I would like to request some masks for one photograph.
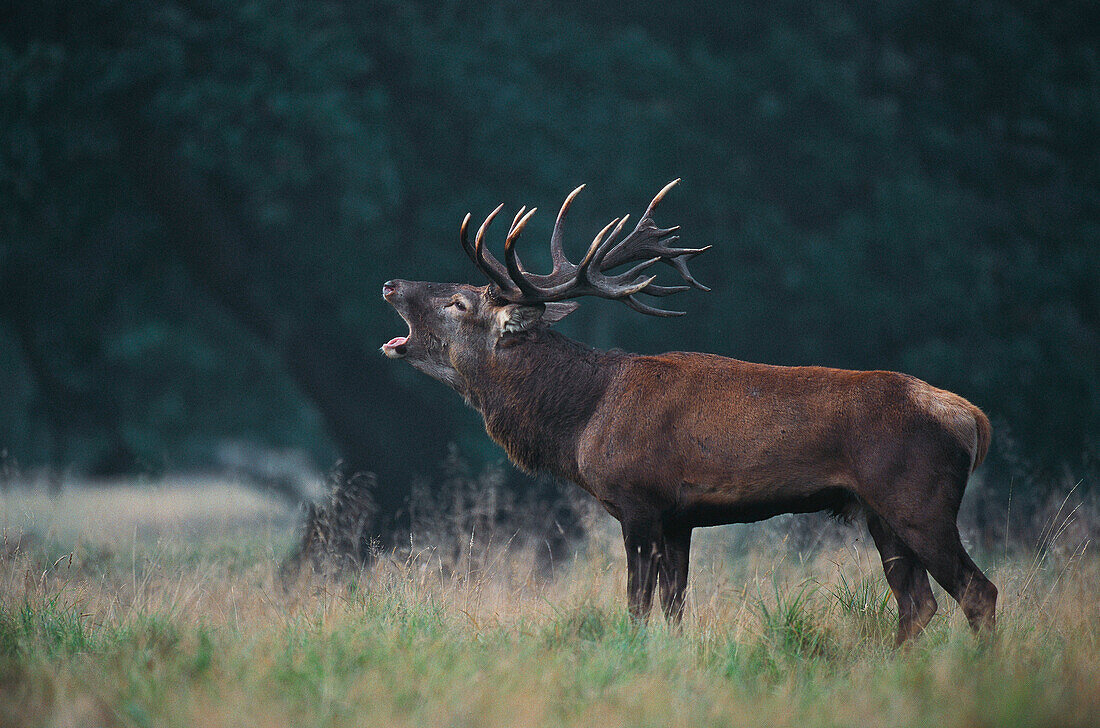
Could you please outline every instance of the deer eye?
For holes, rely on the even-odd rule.
[[[455,307],[458,311],[462,312],[466,311],[466,304],[460,299],[456,298],[444,306],[444,308],[451,307]]]

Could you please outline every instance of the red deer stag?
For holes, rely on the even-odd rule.
[[[665,296],[690,287],[657,285],[646,270],[658,261],[673,267],[689,285],[707,291],[690,273],[686,261],[705,250],[673,247],[675,228],[657,228],[651,214],[675,181],[657,194],[633,231],[620,239],[628,218],[615,219],[598,233],[580,263],[573,264],[563,252],[563,220],[582,186],[571,192],[560,209],[550,242],[553,270],[544,276],[526,271],[514,244],[535,210],[518,212],[507,234],[503,264],[485,248],[486,231],[502,207],[493,210],[469,243],[467,214],[460,233],[462,247],[490,282],[488,286],[394,280],[384,283],[383,296],[409,325],[409,333],[386,342],[382,351],[451,386],[482,414],[488,433],[520,468],[569,479],[593,495],[621,523],[627,556],[629,609],[635,619],[647,617],[658,582],[665,614],[674,621],[683,615],[692,528],[765,519],[778,514],[824,510],[865,517],[899,609],[898,644],[920,632],[938,609],[928,579],[928,572],[958,601],[975,631],[993,632],[997,589],[976,566],[962,546],[955,520],[968,477],[987,452],[992,428],[985,414],[963,398],[901,373],[755,364],[709,354],[676,352],[653,356],[593,350],[548,328],[578,306],[569,299],[587,295],[617,300],[646,315],[681,315],[640,302],[635,295]]]

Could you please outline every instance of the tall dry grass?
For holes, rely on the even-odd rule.
[[[407,546],[377,555],[368,567],[316,575],[310,567],[288,573],[284,565],[295,544],[291,513],[246,491],[222,486],[216,505],[196,506],[189,488],[163,487],[158,497],[174,518],[156,520],[136,493],[68,492],[53,500],[9,493],[1,497],[3,535],[0,559],[0,725],[257,725],[663,726],[1096,725],[1100,707],[1100,565],[1088,547],[1100,514],[1074,496],[1032,509],[1034,526],[1020,529],[1021,537],[982,548],[975,556],[1000,589],[999,639],[990,647],[974,641],[953,601],[937,589],[940,612],[922,639],[903,652],[891,648],[895,616],[874,548],[858,529],[815,518],[785,518],[754,526],[700,531],[693,551],[688,613],[681,629],[656,621],[639,628],[625,616],[622,547],[613,521],[592,512],[586,541],[571,557],[548,562],[536,539],[520,539],[514,525],[469,513],[425,517]]]

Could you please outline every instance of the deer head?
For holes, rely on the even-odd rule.
[[[642,313],[657,316],[680,316],[683,312],[663,310],[638,300],[636,295],[665,296],[694,288],[709,290],[692,276],[686,262],[709,248],[673,248],[678,228],[658,228],[651,218],[656,207],[678,180],[667,184],[653,199],[632,232],[621,238],[630,216],[613,219],[594,238],[582,260],[574,265],[563,252],[563,223],[571,205],[584,186],[578,187],[566,198],[558,214],[550,242],[553,270],[544,276],[526,271],[515,248],[518,237],[536,210],[519,209],[506,235],[503,264],[485,247],[486,233],[504,206],[498,206],[480,226],[472,244],[469,239],[470,214],[465,215],[460,231],[461,246],[490,283],[482,288],[464,284],[390,280],[383,285],[383,297],[392,304],[409,326],[408,335],[395,337],[381,347],[386,357],[405,359],[416,368],[466,394],[464,371],[480,367],[497,352],[515,347],[536,338],[545,327],[565,317],[579,305],[569,300],[587,295],[617,300]],[[647,271],[660,261],[674,268],[688,285],[664,286],[655,283],[656,277]],[[611,272],[631,264],[631,268],[619,273]]]

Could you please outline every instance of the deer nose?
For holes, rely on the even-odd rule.
[[[385,282],[382,287],[382,295],[385,300],[389,300],[397,290],[398,286],[398,281],[394,280],[390,280]]]

